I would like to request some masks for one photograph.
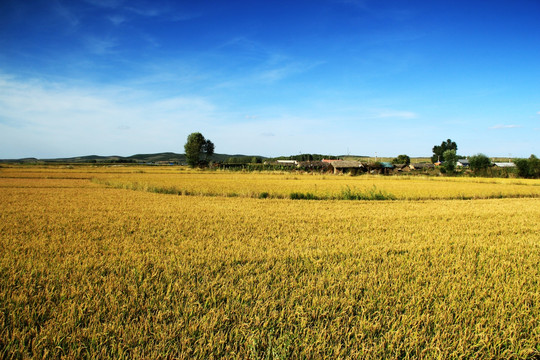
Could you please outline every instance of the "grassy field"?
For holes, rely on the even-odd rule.
[[[86,167],[74,168],[2,167],[0,175],[0,358],[245,358],[254,359],[325,358],[526,359],[540,355],[540,181],[509,179],[359,177],[278,173],[251,174],[190,171],[176,167]],[[395,200],[343,200],[347,188],[367,195],[372,189]],[[315,194],[322,201],[291,200],[290,193]]]

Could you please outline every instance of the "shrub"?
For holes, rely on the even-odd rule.
[[[469,162],[471,170],[476,171],[489,168],[492,164],[491,165],[491,161],[486,155],[479,153],[479,154],[472,156],[469,160]]]
[[[290,192],[290,199],[295,200],[317,200],[318,198],[317,196],[311,193],[292,192],[291,194]]]

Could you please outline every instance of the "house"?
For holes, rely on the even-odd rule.
[[[425,170],[432,169],[434,168],[434,164],[426,163],[412,163],[414,164],[410,164],[409,167],[412,170]]]
[[[394,171],[395,173],[405,171],[410,171],[410,169],[408,165],[406,164],[393,164],[394,166]]]
[[[330,169],[331,165],[329,162],[317,161],[301,161],[303,162],[299,162],[297,166],[298,168],[310,171],[326,171]]]
[[[381,162],[382,169],[382,173],[384,174],[388,174],[392,173],[393,168],[394,170],[394,165],[389,162]]]
[[[364,167],[361,163],[357,161],[352,161],[337,160],[329,162],[329,163],[335,174],[349,173],[356,174],[362,171],[363,173],[363,167]]]
[[[295,160],[277,160],[277,163],[280,165],[287,165],[289,166],[298,165],[298,162]]]
[[[469,160],[467,159],[459,159],[456,164],[457,167],[469,167],[470,163],[469,165]]]

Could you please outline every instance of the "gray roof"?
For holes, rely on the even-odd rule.
[[[334,168],[359,168],[363,166],[360,162],[356,161],[332,161],[331,164]]]

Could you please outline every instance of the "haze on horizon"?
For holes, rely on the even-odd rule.
[[[457,141],[459,154],[526,157],[533,153],[540,155],[540,21],[540,2],[533,0],[503,1],[404,1],[391,0],[235,1],[53,0],[3,0],[0,5],[0,158],[54,158],[95,154],[128,156],[139,153],[182,152],[188,133],[198,131],[215,143],[217,153],[276,156],[302,153],[431,156],[431,147],[448,138]]]

